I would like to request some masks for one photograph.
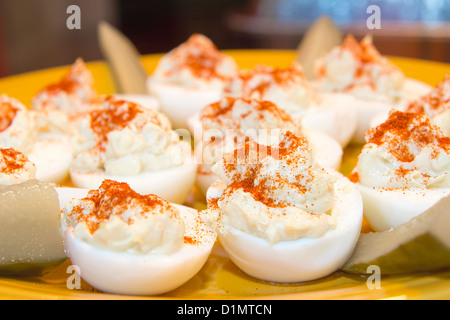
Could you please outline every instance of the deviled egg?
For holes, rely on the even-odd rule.
[[[170,203],[155,195],[141,195],[132,190],[128,184],[105,179],[98,190],[90,190],[86,198],[70,200],[61,213],[61,221],[65,236],[65,243],[68,254],[72,263],[80,267],[81,275],[85,281],[101,291],[115,294],[154,295],[163,294],[180,286],[193,277],[201,268],[207,260],[216,239],[216,233],[208,226],[202,213],[192,208]]]
[[[192,115],[198,112],[208,104],[217,101],[222,97],[225,81],[236,74],[238,69],[237,65],[233,58],[219,51],[212,41],[202,34],[193,34],[189,39],[163,56],[160,60],[156,68],[148,80],[148,88],[150,93],[159,100],[161,109],[169,118],[174,128],[187,128],[187,119]]]
[[[363,147],[352,175],[352,179],[357,185],[363,197],[365,218],[375,231],[382,231],[397,227],[423,212],[450,193],[450,138],[444,135],[440,129],[432,123],[428,115],[417,113],[409,113],[392,110],[387,120],[378,126],[367,131],[365,138],[367,142]]]
[[[275,282],[296,282],[313,280],[326,276],[339,269],[351,254],[360,234],[363,212],[361,195],[355,185],[335,170],[321,168],[313,158],[306,138],[297,136],[291,132],[284,132],[278,142],[274,142],[271,146],[261,145],[254,141],[248,141],[232,152],[228,153],[213,166],[213,171],[219,179],[207,191],[208,217],[217,228],[219,241],[230,258],[242,271],[258,279]]]
[[[87,189],[94,189],[99,187],[104,179],[126,182],[137,192],[144,194],[152,193],[162,197],[168,201],[183,204],[195,183],[196,165],[189,142],[181,141],[178,133],[172,130],[170,122],[164,114],[158,112],[129,101],[115,99],[111,96],[104,99],[103,103],[93,107],[78,118],[76,125],[77,131],[72,141],[74,148],[75,155],[71,165],[70,176],[73,183],[76,187]]]
[[[199,165],[197,176],[197,184],[204,193],[217,178],[210,169],[218,161],[222,159],[223,155],[234,150],[238,144],[250,139],[269,146],[272,139],[277,139],[282,130],[289,130],[307,138],[310,144],[313,156],[320,165],[327,168],[339,169],[343,153],[341,145],[335,140],[323,132],[302,127],[295,123],[289,114],[272,102],[254,99],[236,98],[227,97],[206,107],[200,113],[200,122],[195,125],[201,127],[201,141],[196,144],[195,151]],[[198,130],[194,129],[198,134]]]
[[[347,94],[355,97],[358,116],[357,126],[352,141],[356,143],[364,143],[364,133],[371,127],[370,122],[379,113],[386,112],[400,104],[414,99],[430,91],[431,87],[429,85],[416,80],[407,78],[398,67],[385,57],[380,54],[373,44],[371,36],[366,36],[359,43],[352,35],[348,35],[341,45],[333,49],[324,57],[317,60],[317,79],[315,86],[319,91],[328,92],[338,92]]]
[[[59,214],[60,210],[58,194],[51,185],[36,179],[36,166],[22,153],[11,148],[0,148],[0,273],[14,275],[39,275],[60,264],[65,261],[67,257],[64,250],[63,237],[60,225]]]
[[[70,133],[72,128],[71,119],[81,112],[86,111],[90,106],[91,100],[96,97],[96,92],[93,85],[94,81],[93,76],[81,58],[78,58],[71,67],[69,71],[57,82],[48,85],[39,91],[33,98],[31,104],[31,108],[37,117],[37,124],[39,131],[55,133]]]
[[[44,182],[61,183],[65,181],[69,173],[69,167],[72,160],[73,153],[68,136],[55,133],[50,133],[40,134],[38,128],[37,121],[34,113],[28,109],[18,100],[4,94],[0,96],[0,148],[12,148],[25,154],[36,166],[36,178]]]

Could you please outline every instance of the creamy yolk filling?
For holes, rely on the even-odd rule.
[[[180,140],[178,134],[171,129],[171,125],[167,117],[160,113],[128,101],[118,100],[112,97],[105,97],[103,103],[93,108],[77,121],[77,134],[73,139],[75,150],[75,158],[72,164],[72,169],[87,170],[104,170],[107,174],[135,175],[145,171],[154,171],[184,164],[187,143]]]
[[[36,168],[34,164],[22,153],[11,148],[5,148],[7,149],[0,148],[0,185],[9,185],[21,183],[35,178]]]
[[[400,69],[380,54],[373,44],[371,38],[367,37],[363,38],[359,44],[352,35],[347,36],[341,46],[335,48],[326,56],[318,60],[317,65],[317,72],[322,88],[327,91],[345,92],[350,93],[359,98],[367,100],[379,100],[387,102],[399,102],[403,97],[402,90],[405,78]]]
[[[301,131],[289,115],[289,114],[272,102],[246,98],[240,98],[226,97],[219,101],[211,104],[202,109],[200,116],[203,134],[202,155],[203,159],[202,163],[203,167],[211,165],[220,160],[225,153],[233,151],[239,144],[249,140],[253,140],[266,145],[271,144],[271,140],[278,139],[281,129],[288,130],[300,135]]]
[[[396,111],[391,111],[388,119],[382,124],[375,128],[370,129],[365,136],[367,142],[364,146],[358,158],[357,166],[354,171],[352,180],[368,187],[393,188],[450,188],[450,138],[444,135],[440,129],[432,123],[429,117],[425,114]]]
[[[208,208],[212,219],[218,228],[226,232],[226,226],[230,226],[245,232],[265,239],[271,243],[294,240],[304,237],[319,237],[323,235],[329,230],[335,228],[336,222],[331,213],[334,205],[334,191],[333,187],[336,177],[331,175],[317,165],[312,159],[307,140],[290,132],[283,132],[278,143],[270,146],[259,144],[253,141],[249,141],[232,152],[226,154],[223,159],[214,165],[212,170],[226,187],[221,195],[217,198],[208,199]]]
[[[224,90],[224,95],[238,98],[241,97],[251,99],[265,100],[273,102],[281,108],[291,114],[303,111],[309,107],[313,101],[314,97],[313,91],[306,78],[301,67],[297,62],[293,62],[288,68],[279,68],[263,65],[258,65],[249,70],[240,70],[238,75],[230,80],[227,84]]]
[[[85,109],[89,103],[95,96],[95,91],[93,85],[94,81],[92,75],[81,58],[78,58],[75,62],[67,74],[63,76],[59,82],[52,83],[41,90],[33,97],[32,104],[32,109],[37,110],[54,109],[62,111],[67,114],[71,115]]]
[[[169,83],[185,87],[206,88],[213,88],[222,90],[225,81],[236,74],[238,69],[237,65],[234,60],[229,56],[220,52],[210,39],[200,34],[193,34],[189,39],[163,56],[160,60],[152,76],[152,80],[158,83]]]
[[[63,211],[63,225],[66,227],[70,225],[74,228],[75,237],[95,246],[107,250],[137,254],[155,253],[162,254],[170,254],[180,249],[184,242],[185,225],[179,215],[179,209],[156,195],[140,195],[133,190],[125,183],[105,179],[98,190],[90,190],[86,198],[71,200]]]

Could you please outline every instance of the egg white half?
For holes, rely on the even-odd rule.
[[[318,238],[303,238],[293,241],[282,241],[272,245],[266,240],[243,232],[231,226],[225,226],[224,232],[219,232],[218,238],[225,251],[232,261],[245,273],[255,278],[267,281],[285,283],[301,282],[308,281],[324,277],[339,269],[346,261],[353,251],[359,236],[361,229],[363,213],[363,208],[361,196],[355,185],[342,175],[335,173],[338,179],[335,185],[335,199],[339,212],[336,216],[337,225],[335,229],[327,231],[324,235]],[[221,194],[224,187],[223,182],[217,181],[208,189],[207,198],[214,198]]]
[[[408,221],[425,211],[436,203],[441,199],[450,193],[450,188],[440,189],[401,188],[397,189],[388,189],[368,187],[358,183],[356,184],[362,195],[364,207],[364,215],[371,228],[376,231],[383,231],[395,228]]]
[[[147,83],[149,92],[159,100],[161,110],[170,120],[174,129],[183,128],[188,129],[187,119],[194,114],[198,112],[208,105],[220,100],[222,96],[221,90],[211,89],[204,89],[188,88],[171,84],[153,82],[150,76]]]
[[[73,150],[71,144],[69,135],[45,133],[38,136],[38,137],[34,144],[32,152],[26,156],[36,165],[36,179],[46,182],[59,184],[65,181],[69,175],[69,170],[73,157]]]
[[[186,200],[191,191],[195,181],[197,166],[194,159],[191,158],[186,160],[184,164],[177,166],[157,171],[151,171],[143,172],[137,175],[115,175],[107,174],[102,170],[93,171],[72,169],[70,171],[70,177],[73,184],[78,188],[91,189],[97,189],[101,184],[103,180],[108,179],[120,182],[127,182],[132,189],[141,194],[154,194],[162,198],[167,201],[179,204],[183,204]]]
[[[181,249],[169,255],[155,254],[137,255],[121,252],[116,252],[99,249],[75,237],[71,225],[65,231],[65,245],[72,264],[76,265],[80,268],[81,276],[86,282],[99,290],[109,293],[129,295],[159,295],[175,289],[182,285],[198,273],[208,258],[217,236],[207,225],[201,212],[185,206],[177,205],[180,211],[180,215],[186,225],[185,236],[191,236],[202,239],[199,243],[191,244],[185,242]]]

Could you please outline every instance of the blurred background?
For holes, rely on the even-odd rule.
[[[184,41],[194,32],[202,33],[209,37],[220,49],[257,48],[295,49],[307,29],[315,19],[322,15],[328,15],[344,33],[351,33],[360,38],[370,31],[374,37],[374,43],[383,54],[450,62],[450,0],[269,0],[68,0],[0,0],[0,77],[55,66],[70,64],[80,55],[87,61],[103,59],[97,41],[97,23],[103,19],[117,27],[134,43],[141,54],[166,52]],[[66,13],[67,7],[74,4],[81,8],[81,30],[69,30],[66,26],[66,21],[70,14]],[[369,31],[365,22],[370,15],[366,11],[369,5],[378,5],[381,12],[381,29]]]

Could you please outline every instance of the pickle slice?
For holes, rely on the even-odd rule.
[[[0,273],[11,275],[39,275],[49,268],[65,261],[67,257],[64,249],[63,238],[59,217],[60,213],[58,194],[52,186],[38,180],[30,180],[23,183],[9,186],[0,186]]]
[[[352,255],[340,270],[350,273],[366,274],[369,266],[374,265],[379,267],[381,274],[387,275],[441,270],[450,267],[450,196],[446,196],[426,211],[407,222],[395,228],[380,232],[361,234],[356,247]]]

